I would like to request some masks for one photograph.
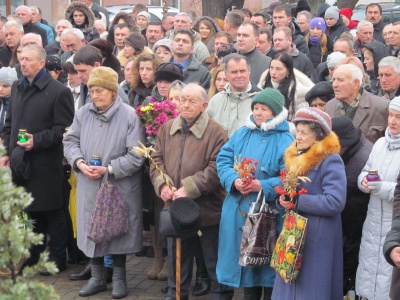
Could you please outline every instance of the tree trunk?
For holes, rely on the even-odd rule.
[[[203,13],[202,11],[203,16],[210,16],[219,18],[223,20],[224,20],[226,14],[228,10],[232,10],[233,5],[235,9],[241,9],[243,8],[244,0],[203,0],[202,3]]]

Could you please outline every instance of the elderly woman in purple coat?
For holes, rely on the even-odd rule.
[[[285,283],[280,277],[276,276],[273,290],[272,299],[299,300],[320,300],[324,299],[335,300],[343,300],[342,282],[343,266],[341,219],[341,213],[344,208],[346,199],[346,176],[343,162],[339,154],[340,146],[338,138],[332,131],[331,119],[327,114],[315,108],[303,108],[298,111],[293,122],[296,126],[296,139],[285,152],[284,160],[288,172],[295,172],[299,176],[307,176],[312,182],[301,183],[299,188],[305,188],[309,192],[299,196],[295,205],[295,210],[301,215],[308,218],[306,237],[300,272],[294,284]],[[282,195],[279,200],[282,206],[287,209],[290,203]]]

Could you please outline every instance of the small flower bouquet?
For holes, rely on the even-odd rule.
[[[244,157],[242,159],[240,155],[235,160],[234,166],[234,170],[236,170],[241,179],[245,185],[250,185],[252,181],[255,177],[254,173],[256,168],[258,164],[258,161],[253,161],[253,159]]]
[[[287,172],[287,170],[284,170],[280,172],[280,178],[283,184],[283,189],[280,185],[275,187],[276,192],[280,195],[285,195],[289,197],[290,199],[291,205],[289,205],[289,209],[293,209],[295,205],[294,200],[295,197],[302,194],[306,194],[308,192],[307,190],[303,188],[298,191],[297,190],[298,185],[299,187],[300,181],[305,182],[311,182],[311,181],[308,177],[304,176],[297,176],[295,173],[291,172]]]
[[[147,140],[153,145],[155,144],[155,138],[161,126],[169,120],[178,117],[179,113],[176,106],[173,102],[166,100],[162,102],[158,102],[151,96],[149,105],[145,106],[141,105],[136,108],[136,113],[144,123],[145,128],[147,136]]]

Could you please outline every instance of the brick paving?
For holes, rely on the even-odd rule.
[[[146,276],[147,272],[150,268],[152,263],[152,258],[142,257],[137,257],[133,255],[128,255],[127,260],[127,272],[128,296],[124,299],[153,300],[161,300],[165,298],[165,294],[161,294],[161,289],[166,285],[166,281],[158,281],[148,280]],[[37,275],[34,279],[45,283],[53,285],[62,300],[81,299],[100,300],[105,299],[111,299],[112,284],[109,284],[107,290],[90,297],[82,298],[78,296],[80,288],[84,286],[86,282],[84,281],[70,281],[67,276],[71,273],[78,272],[82,270],[84,266],[76,265],[67,265],[67,269],[59,274],[51,276],[45,276]],[[235,289],[235,295],[233,299],[236,300],[243,299],[243,289]],[[190,297],[190,299],[203,300],[210,299],[209,295],[198,297]],[[193,277],[192,287],[194,280],[195,275]]]

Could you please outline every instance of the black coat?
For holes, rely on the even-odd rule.
[[[325,34],[330,38],[333,43],[338,39],[343,32],[348,32],[350,31],[346,25],[345,26],[341,17],[339,17],[339,19],[337,23],[331,27],[327,27]]]
[[[6,45],[5,45],[1,48],[0,49],[0,60],[3,67],[8,67],[10,63],[12,56],[12,52],[10,48]]]
[[[31,21],[27,23],[27,24],[23,26],[24,32],[24,34],[31,33],[35,33],[40,35],[42,39],[43,47],[46,47],[47,45],[47,35],[46,30],[34,24]]]
[[[63,150],[62,139],[66,127],[71,125],[74,117],[74,103],[72,94],[69,88],[52,78],[48,72],[42,69],[38,75],[44,74],[31,85],[27,85],[24,89],[24,78],[13,83],[10,106],[3,130],[4,145],[9,156],[17,146],[19,128],[26,128],[28,133],[33,134],[34,148],[25,153],[32,169],[29,178],[25,180],[16,177],[13,171],[13,178],[15,183],[23,187],[32,194],[34,200],[27,211],[47,211],[62,208],[63,204],[62,186],[63,182]]]
[[[333,45],[329,37],[327,37],[327,45],[328,53],[325,55],[323,55],[321,51],[321,47],[317,46],[313,46],[310,42],[308,42],[309,54],[307,55],[313,64],[315,70],[320,63],[321,63],[326,61],[327,57],[333,50]]]
[[[343,246],[344,272],[344,287],[350,289],[352,284],[355,284],[355,279],[358,263],[358,257],[361,241],[362,229],[367,213],[370,194],[365,193],[359,190],[357,183],[358,177],[366,163],[373,146],[371,142],[365,138],[364,134],[361,134],[360,141],[348,149],[342,156],[345,167],[347,182],[347,194],[345,207],[341,214],[342,220]],[[351,282],[350,286],[346,286]]]

